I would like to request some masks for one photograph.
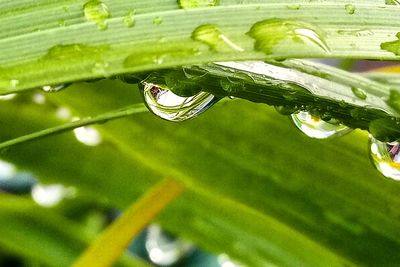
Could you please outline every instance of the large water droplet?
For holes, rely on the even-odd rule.
[[[58,92],[68,87],[69,86],[70,86],[69,82],[68,84],[55,85],[51,86],[52,85],[43,86],[42,89],[44,92]]]
[[[187,97],[182,97],[175,94],[170,90],[162,88],[155,84],[143,81],[140,85],[141,92],[143,95],[145,103],[151,112],[165,120],[172,121],[184,121],[193,118],[197,116],[205,111],[218,101],[218,98],[206,92],[201,92],[193,96]]]
[[[185,256],[192,251],[193,247],[190,243],[173,237],[165,232],[159,227],[155,225],[153,225],[148,228],[145,244],[145,247],[149,256],[150,260],[154,263],[158,265],[165,266],[169,266],[175,264]]]
[[[277,19],[269,19],[255,23],[247,34],[251,37],[255,39],[255,43],[254,48],[259,51],[262,51],[267,54],[272,54],[275,47],[285,40],[290,40],[294,43],[300,43],[308,45],[311,44],[323,50],[325,52],[329,54],[330,50],[325,41],[323,34],[316,26],[300,21],[293,21]]]
[[[374,165],[378,170],[380,172],[386,177],[391,178],[396,180],[400,180],[400,142],[390,142],[388,143],[379,141],[370,135],[369,144],[370,157]]]
[[[219,5],[220,0],[178,0],[178,3],[180,7],[185,9],[201,7],[208,7],[215,6]]]
[[[352,4],[346,4],[345,7],[346,12],[349,14],[354,14],[356,10],[355,6]]]
[[[304,111],[299,112],[291,115],[292,120],[297,127],[299,129],[305,134],[310,137],[320,139],[324,139],[336,136],[341,136],[350,132],[352,129],[346,126],[336,122],[334,120],[327,122],[318,117],[314,116],[309,113]]]
[[[232,49],[241,52],[245,50],[234,43],[226,36],[221,32],[221,30],[214,25],[210,24],[205,24],[198,27],[192,32],[192,36],[191,36],[193,40],[199,41],[207,45],[208,45],[211,50],[218,50],[223,47],[220,46],[222,45],[226,45]]]
[[[110,18],[111,15],[106,4],[101,1],[97,0],[92,0],[87,2],[86,2],[83,7],[85,17],[88,21],[95,22],[99,30],[106,30],[107,26],[106,19]]]

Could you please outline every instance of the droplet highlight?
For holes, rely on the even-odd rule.
[[[254,46],[255,50],[264,52],[266,54],[273,54],[274,49],[280,45],[280,43],[286,40],[290,40],[294,43],[299,43],[307,45],[314,45],[328,54],[330,50],[324,39],[324,34],[316,26],[300,21],[293,21],[277,19],[269,19],[255,23],[247,34],[255,40]]]
[[[168,89],[164,89],[155,84],[146,82],[145,81],[140,83],[140,90],[143,96],[146,105],[151,112],[163,119],[176,122],[183,121],[196,117],[208,109],[218,101],[219,99],[213,95],[205,92],[201,92],[193,96],[185,97],[178,96]]]
[[[186,9],[202,7],[209,7],[218,6],[220,1],[218,0],[178,0],[178,4],[181,8]]]
[[[151,261],[155,264],[162,266],[170,266],[178,262],[183,258],[189,254],[193,249],[193,245],[186,241],[173,237],[164,231],[157,225],[151,225],[147,230],[145,243],[145,247],[149,257]]]
[[[309,137],[319,139],[326,139],[328,138],[342,136],[352,131],[352,129],[342,124],[336,122],[336,121],[332,120],[328,122],[323,120],[319,117],[311,115],[309,112],[303,111],[299,112],[291,115],[292,120],[298,129]]]
[[[43,86],[42,89],[44,92],[58,92],[68,87],[69,86],[71,85],[69,84],[62,84],[60,85],[51,85]]]
[[[376,139],[370,135],[369,142],[369,148],[371,161],[379,172],[386,177],[396,180],[400,180],[400,143],[396,141],[397,142],[382,142]]]
[[[112,16],[111,15],[107,6],[104,2],[97,0],[93,0],[86,2],[83,7],[85,18],[89,21],[96,23],[98,29],[101,30],[106,30],[108,26],[107,27],[106,19],[110,18]]]

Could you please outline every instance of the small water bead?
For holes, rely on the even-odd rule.
[[[127,14],[123,19],[123,24],[124,22],[125,26],[129,28],[134,26],[135,24],[135,17],[136,11],[134,10],[130,10]]]
[[[107,19],[111,17],[111,15],[108,8],[106,4],[101,1],[97,0],[93,0],[86,2],[83,7],[85,17],[88,21],[95,22],[99,30],[105,30],[107,29],[107,25],[106,20]]]
[[[352,87],[351,89],[354,95],[360,99],[365,100],[367,98],[367,94],[366,93],[363,89],[356,87]]]
[[[162,23],[163,22],[161,17],[155,17],[153,20],[153,24],[157,26],[161,25]]]
[[[72,84],[69,83],[67,84],[56,85],[50,86],[52,85],[43,86],[42,89],[44,92],[58,92],[66,88]]]
[[[208,45],[211,50],[217,50],[224,44],[231,48],[232,49],[241,52],[245,50],[231,41],[228,37],[223,34],[219,28],[214,25],[210,24],[205,24],[198,27],[192,32],[192,36],[191,36],[193,40],[201,42],[207,45]]]
[[[186,9],[202,7],[210,7],[219,5],[220,0],[178,0],[178,5],[182,8]]]
[[[346,4],[345,7],[346,12],[349,14],[354,14],[356,10],[355,6],[352,4]]]
[[[140,90],[143,95],[145,103],[151,112],[163,119],[176,122],[183,121],[193,118],[199,115],[216,103],[219,99],[213,95],[205,92],[201,92],[193,96],[185,97],[178,96],[168,89],[164,89],[155,84],[146,82],[140,82]]]
[[[273,54],[273,49],[283,41],[289,39],[296,43],[310,44],[315,45],[328,54],[330,50],[325,41],[322,33],[316,26],[300,21],[294,21],[278,19],[268,19],[255,23],[247,34],[255,40],[254,49],[269,54]]]
[[[299,112],[291,115],[292,120],[298,129],[308,136],[312,138],[320,139],[324,139],[332,137],[341,136],[348,133],[353,130],[348,127],[333,120],[327,122],[318,117],[312,115],[308,112],[304,111]]]
[[[370,135],[369,144],[370,158],[377,170],[382,173],[385,177],[390,178],[396,180],[400,180],[400,142],[382,142],[376,139]]]
[[[160,227],[156,225],[152,225],[147,229],[147,233],[145,243],[145,247],[151,261],[155,264],[163,266],[170,266],[178,262],[192,251],[193,247],[191,243],[175,238],[171,236],[167,233],[163,231]]]

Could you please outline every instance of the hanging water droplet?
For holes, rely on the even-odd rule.
[[[388,143],[379,141],[370,135],[369,142],[369,146],[370,156],[371,160],[378,171],[382,173],[385,177],[397,180],[400,180],[400,142],[390,142]]]
[[[93,0],[86,2],[83,6],[85,18],[89,21],[96,23],[98,29],[101,30],[106,30],[107,26],[106,19],[110,18],[111,15],[106,4],[101,1],[97,0]]]
[[[164,232],[159,226],[153,225],[147,229],[147,233],[145,243],[145,247],[151,261],[155,264],[163,266],[169,266],[174,264],[186,256],[193,250],[193,246],[188,242],[175,238]]]
[[[275,47],[279,45],[283,41],[290,40],[294,43],[299,43],[308,45],[311,44],[323,50],[325,52],[329,54],[330,50],[325,41],[323,33],[316,26],[300,21],[292,21],[277,19],[270,19],[256,22],[247,34],[255,40],[254,49],[268,54],[272,54]]]
[[[351,89],[354,95],[359,98],[363,100],[365,100],[367,98],[367,94],[366,93],[363,89],[356,87],[352,87]]]
[[[292,120],[299,130],[308,136],[314,138],[320,139],[324,139],[336,136],[341,136],[350,132],[352,129],[348,127],[333,120],[329,122],[327,122],[318,117],[312,115],[308,112],[304,111],[299,112],[291,115]]]
[[[180,7],[185,9],[201,7],[210,7],[219,5],[220,0],[178,0],[178,3]]]
[[[354,14],[356,10],[355,6],[352,4],[346,4],[345,7],[346,12],[349,14]]]
[[[78,141],[88,146],[95,146],[99,145],[102,141],[102,137],[98,130],[96,128],[88,126],[83,126],[85,127],[80,127],[73,130],[75,136]]]
[[[66,84],[57,85],[49,86],[51,85],[43,86],[42,89],[45,93],[46,92],[58,92],[66,88],[72,84],[68,83]]]
[[[143,95],[145,103],[151,112],[163,119],[170,121],[184,121],[196,117],[205,111],[218,101],[219,99],[209,93],[201,92],[193,96],[187,97],[181,97],[175,94],[170,90],[161,88],[161,87],[155,84],[144,81],[140,83],[140,90]]]
[[[127,14],[123,19],[123,24],[124,22],[125,26],[129,28],[134,26],[135,24],[135,17],[136,11],[134,10],[130,10]]]
[[[211,50],[217,50],[224,44],[231,48],[232,49],[237,51],[242,52],[245,50],[234,43],[226,36],[221,32],[221,30],[214,25],[210,24],[205,24],[198,27],[192,32],[192,36],[191,36],[193,40],[199,41],[207,45],[208,45]]]
[[[46,207],[53,207],[60,203],[63,199],[68,198],[73,198],[76,194],[76,189],[72,187],[66,187],[60,184],[45,185],[38,183],[33,186],[31,193],[33,200],[40,205]]]

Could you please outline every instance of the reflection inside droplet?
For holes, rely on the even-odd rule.
[[[400,142],[393,142],[385,143],[387,142],[382,142],[376,139],[370,134],[369,145],[370,157],[374,165],[378,170],[380,172],[386,177],[396,180],[400,180]]]
[[[324,139],[336,136],[341,136],[350,132],[352,129],[342,124],[332,121],[332,123],[325,121],[318,117],[313,116],[309,113],[304,111],[299,112],[291,115],[292,120],[299,130],[300,130],[305,134],[310,137],[320,139]]]
[[[193,96],[187,97],[182,97],[175,94],[170,90],[161,88],[161,87],[152,83],[142,82],[141,85],[141,94],[142,92],[146,104],[150,111],[161,118],[170,121],[184,121],[193,118],[197,116],[205,111],[218,101],[217,97],[205,92],[201,92]]]
[[[171,236],[165,232],[157,225],[153,225],[148,228],[147,233],[145,244],[146,249],[148,253],[150,260],[155,264],[163,266],[169,266],[176,263],[185,256],[192,251],[193,247],[191,243],[175,238]]]

